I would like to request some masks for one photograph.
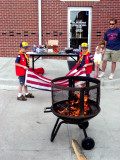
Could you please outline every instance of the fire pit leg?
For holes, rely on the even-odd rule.
[[[62,123],[66,123],[63,121],[61,121],[58,125],[59,119],[58,117],[57,120],[52,131],[51,137],[51,141],[52,143],[54,139]]]
[[[88,125],[87,122],[85,122],[82,124],[83,123],[77,125],[82,129],[83,129],[84,134],[85,138],[83,139],[81,145],[82,143],[82,147],[86,150],[91,150],[95,145],[95,143],[93,139],[87,136],[86,127],[87,129]]]
[[[88,137],[87,134],[86,129],[85,131],[86,127],[85,125],[81,123],[82,124],[78,124],[78,125],[82,130],[83,128],[83,131],[85,138]]]
[[[85,129],[89,126],[89,122],[87,121],[85,122],[83,122],[78,125],[81,129],[85,128]]]
[[[84,127],[83,130],[84,133],[86,139],[87,136],[88,138],[87,133],[85,129]]]

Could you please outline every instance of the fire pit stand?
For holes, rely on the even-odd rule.
[[[87,136],[86,128],[88,127],[89,123],[87,122],[82,122],[84,123],[77,124],[79,128],[83,129],[84,135],[85,137],[82,141],[82,147],[87,150],[89,150],[93,148],[95,144],[94,140],[91,138]],[[57,120],[52,131],[51,137],[51,141],[52,143],[62,123],[63,125],[63,123],[70,124],[76,124],[76,121],[75,123],[71,122],[72,123],[62,120],[64,121],[59,122],[60,118],[57,118]]]
[[[100,111],[99,102],[100,104],[100,81],[96,79],[93,78],[73,76],[68,76],[70,77],[62,77],[54,79],[51,84],[52,86],[52,106],[50,107],[45,108],[45,113],[48,112],[53,112],[54,115],[58,117],[55,124],[51,134],[51,138],[50,139],[52,143],[57,134],[60,127],[63,123],[68,124],[74,124],[78,125],[79,128],[82,129],[84,134],[85,138],[83,139],[81,144],[84,149],[89,150],[93,148],[95,144],[94,140],[91,138],[87,136],[86,128],[90,125],[89,124],[88,120],[96,116]],[[68,85],[67,87],[63,85],[59,85],[55,82],[60,82],[61,80],[65,80]],[[78,84],[82,82],[84,84],[82,88],[78,87]]]

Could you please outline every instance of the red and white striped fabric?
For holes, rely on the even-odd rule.
[[[26,73],[26,78],[25,85],[26,85],[30,87],[42,90],[51,91],[51,79],[49,79],[43,76],[38,74],[33,71],[28,69]],[[75,69],[77,68],[77,65],[75,65],[75,67],[65,76],[86,76],[85,69],[86,68],[80,68],[79,70]],[[68,80],[61,80],[55,83],[61,86],[66,86],[67,88],[68,84]]]

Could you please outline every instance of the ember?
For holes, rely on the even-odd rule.
[[[66,101],[64,105],[63,106],[63,110],[59,110],[59,108],[57,111],[58,113],[63,115],[66,116],[75,117],[79,117],[80,115],[80,94],[79,93],[75,95],[74,94],[75,100],[74,99],[70,101]],[[90,110],[90,108],[88,102],[88,95],[85,95],[84,98],[84,115],[87,115]]]

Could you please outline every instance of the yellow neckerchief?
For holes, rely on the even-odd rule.
[[[82,55],[78,62],[79,62],[80,65],[81,63],[85,54],[86,55],[90,52],[88,51],[84,53],[82,53]]]
[[[18,54],[24,54],[25,58],[27,61],[28,67],[30,67],[30,61],[28,57],[25,52],[24,53],[21,49]]]

